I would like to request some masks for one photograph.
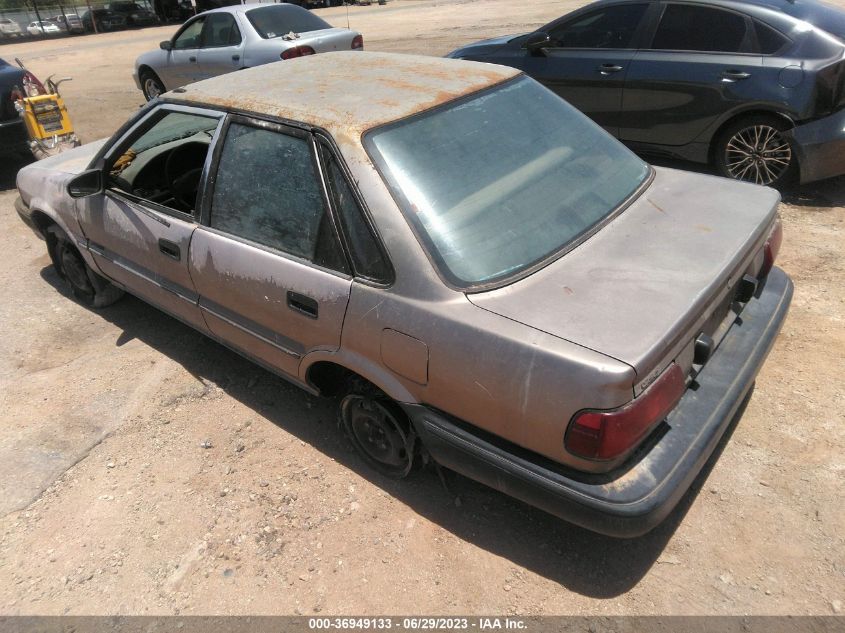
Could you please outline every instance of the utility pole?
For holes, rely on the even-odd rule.
[[[38,24],[42,34],[43,35],[45,34],[43,25],[41,19],[37,4],[37,0],[32,0],[33,7],[37,18]]]

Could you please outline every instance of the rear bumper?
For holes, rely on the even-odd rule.
[[[673,412],[667,418],[664,433],[634,465],[608,475],[589,475],[565,470],[542,458],[483,439],[463,425],[421,405],[404,405],[431,456],[442,465],[587,529],[615,537],[634,537],[646,533],[662,521],[676,505],[706,463],[746,397],[786,317],[793,292],[791,280],[780,268],[773,268],[759,297],[747,305],[697,379],[698,388],[688,390]]]
[[[24,121],[18,117],[14,119],[0,122],[0,154],[29,149],[29,139],[27,130]]]
[[[837,113],[816,121],[796,126],[792,131],[799,155],[800,179],[802,183],[811,182],[845,174],[845,108]]]

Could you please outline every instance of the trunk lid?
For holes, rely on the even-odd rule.
[[[526,278],[492,291],[468,294],[469,300],[479,307],[625,362],[634,368],[642,388],[682,349],[690,348],[697,335],[727,317],[735,286],[753,261],[761,260],[759,253],[777,214],[779,194],[774,190],[720,178],[657,167],[654,180],[635,202],[595,235],[558,260]]]
[[[302,33],[300,39],[292,41],[298,46],[305,45],[313,47],[316,53],[321,53],[337,51],[347,51],[351,49],[352,41],[357,33],[344,28],[331,28],[321,30]]]

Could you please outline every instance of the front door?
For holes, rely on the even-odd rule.
[[[197,229],[191,243],[190,269],[208,327],[221,340],[274,369],[296,378],[300,361],[309,351],[338,349],[352,281],[319,173],[313,139],[309,133],[280,125],[233,117],[225,135],[209,201],[204,210],[203,226]]]
[[[550,45],[539,52],[527,54],[523,68],[525,72],[558,94],[614,135],[618,133],[618,117],[622,104],[622,97],[626,76],[635,51],[633,47],[648,6],[643,3],[625,3],[609,6],[583,14],[552,28],[549,33]]]
[[[137,295],[197,328],[205,330],[205,324],[197,304],[198,298],[188,270],[188,257],[191,239],[197,226],[196,209],[199,187],[213,135],[220,122],[220,116],[209,112],[198,113],[189,108],[163,107],[153,111],[106,155],[105,193],[79,200],[79,220],[94,260],[104,274]]]
[[[201,16],[186,23],[176,35],[172,41],[171,50],[166,53],[167,58],[165,64],[157,70],[167,89],[170,90],[201,79],[198,55],[202,42],[203,29],[205,17]]]

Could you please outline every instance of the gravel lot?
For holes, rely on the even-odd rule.
[[[99,313],[83,308],[63,294],[42,244],[18,219],[13,208],[15,163],[0,167],[0,614],[337,614],[840,614],[845,600],[845,440],[843,376],[845,352],[845,178],[822,182],[790,195],[782,208],[786,240],[779,262],[795,280],[795,300],[786,326],[760,376],[752,399],[721,453],[666,522],[644,538],[622,542],[589,533],[455,475],[448,495],[432,471],[399,484],[370,473],[339,434],[332,404],[308,396],[132,297]],[[62,86],[73,121],[84,142],[108,135],[143,103],[130,77],[134,57],[172,34],[174,26],[0,47],[0,58],[22,57],[38,77],[72,75],[75,81]],[[394,0],[385,7],[352,7],[350,25],[364,33],[367,49],[441,55],[467,41],[534,28],[581,2],[485,0]],[[346,9],[319,10],[331,23],[345,25]]]

